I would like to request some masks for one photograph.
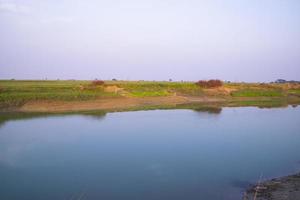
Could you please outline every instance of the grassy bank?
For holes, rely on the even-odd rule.
[[[85,100],[108,97],[112,97],[116,94],[104,91],[103,87],[90,87],[82,88],[83,84],[87,86],[90,83],[86,81],[5,81],[1,80],[0,83],[0,107],[15,106],[20,106],[24,104],[29,101],[40,100],[60,100],[64,101]]]
[[[102,85],[93,85],[91,81],[78,81],[74,80],[66,81],[27,81],[5,80],[0,80],[0,109],[5,109],[15,107],[21,107],[29,102],[33,102],[46,101],[50,102],[54,101],[65,102],[84,102],[105,99],[111,100],[121,98],[134,98],[159,97],[169,97],[176,96],[185,97],[188,99],[198,98],[198,100],[202,98],[208,101],[217,99],[222,100],[222,105],[235,105],[246,106],[257,105],[268,106],[290,104],[299,104],[300,100],[300,84],[265,84],[243,83],[225,83],[222,87],[210,88],[204,88],[192,82],[159,82],[137,81],[107,81]]]

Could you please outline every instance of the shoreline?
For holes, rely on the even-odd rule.
[[[63,112],[102,111],[109,112],[129,110],[142,110],[150,107],[161,108],[176,108],[188,104],[198,104],[192,107],[210,106],[217,107],[242,107],[246,106],[267,107],[284,107],[290,105],[300,105],[300,84],[296,83],[277,84],[273,83],[222,83],[221,86],[208,87],[192,82],[137,81],[100,81],[99,83],[94,81],[80,81],[76,80],[70,81],[65,80],[59,81],[42,81],[34,80],[30,81],[20,80],[0,80],[0,112],[43,112],[58,113]]]
[[[97,111],[111,112],[137,110],[162,109],[191,108],[189,109],[207,107],[217,108],[224,107],[247,107],[251,106],[263,108],[286,107],[290,105],[294,106],[298,106],[300,103],[294,101],[290,102],[284,98],[264,97],[232,98],[206,97],[173,96],[172,96],[166,96],[162,97],[125,97],[103,98],[93,100],[77,101],[68,101],[46,100],[38,100],[26,102],[24,105],[16,107],[8,107],[0,109],[0,113],[8,112],[37,113],[61,113],[74,112]]]
[[[263,182],[259,184],[254,185],[247,189],[243,198],[243,200],[254,200],[252,199],[261,200],[295,200],[300,199],[300,173],[296,173],[296,174],[271,179]]]

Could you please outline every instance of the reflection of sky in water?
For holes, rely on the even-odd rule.
[[[256,182],[262,172],[265,178],[296,172],[300,169],[299,162],[300,130],[299,123],[300,115],[299,108],[260,109],[254,108],[224,108],[220,114],[211,114],[207,112],[196,112],[191,110],[143,111],[106,114],[105,118],[97,118],[78,115],[46,117],[27,120],[8,121],[0,130],[0,199],[19,199],[24,196],[30,199],[47,199],[78,198],[81,194],[87,199],[152,199],[202,199],[239,199],[244,188],[250,183]]]

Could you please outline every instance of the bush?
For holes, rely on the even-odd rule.
[[[104,81],[100,80],[94,80],[93,82],[92,80],[92,85],[95,86],[104,85]]]
[[[203,80],[199,80],[199,81],[195,83],[197,85],[201,87],[208,88],[221,87],[223,85],[222,81],[218,80],[209,80],[207,81]]]

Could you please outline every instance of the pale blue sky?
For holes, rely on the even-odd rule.
[[[300,0],[161,0],[111,0],[107,1],[97,0],[0,0],[0,78],[33,79],[40,79],[44,78],[53,79],[99,79],[164,80],[171,78],[175,80],[192,80],[216,78],[234,81],[270,81],[279,78],[300,80]]]

